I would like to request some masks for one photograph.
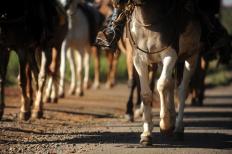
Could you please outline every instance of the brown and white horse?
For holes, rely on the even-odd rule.
[[[131,20],[129,23],[130,29],[130,36],[131,41],[134,45],[133,63],[138,73],[140,79],[142,100],[144,105],[144,117],[143,132],[141,135],[141,144],[147,145],[152,144],[152,133],[153,127],[151,109],[151,104],[153,100],[152,92],[149,86],[148,77],[148,65],[155,63],[160,63],[163,65],[160,77],[157,82],[157,87],[160,97],[160,130],[164,133],[171,133],[174,129],[175,133],[181,134],[184,132],[183,117],[186,96],[189,83],[192,73],[193,73],[199,49],[201,30],[199,23],[195,16],[186,10],[182,1],[174,0],[148,0],[144,1],[138,1],[134,2],[134,9]],[[179,97],[178,115],[176,116],[174,101],[174,86],[173,74],[177,61],[185,61],[184,70],[181,82],[178,89]]]

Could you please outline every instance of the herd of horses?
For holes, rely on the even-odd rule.
[[[41,118],[43,115],[43,101],[48,102],[57,102],[58,98],[65,98],[65,71],[66,57],[69,62],[71,73],[71,81],[68,93],[80,96],[84,96],[84,90],[90,87],[89,75],[89,68],[90,54],[94,54],[94,66],[95,70],[93,87],[97,89],[100,85],[100,52],[102,49],[94,44],[95,38],[98,31],[104,27],[104,21],[112,14],[112,6],[109,0],[96,0],[97,3],[92,4],[79,0],[44,0],[32,1],[28,0],[16,1],[9,0],[6,2],[1,2],[0,7],[0,97],[0,119],[2,118],[4,111],[5,104],[4,99],[4,88],[7,66],[9,59],[10,51],[13,50],[17,53],[19,61],[19,84],[21,91],[21,104],[19,118],[22,120]],[[200,78],[195,82],[200,84],[192,84],[192,102],[201,106],[204,96],[204,80],[208,61],[205,57],[206,53],[220,54],[220,57],[227,57],[220,61],[228,61],[231,54],[231,44],[225,49],[214,49],[228,52],[210,51],[206,52],[203,50],[212,50],[205,46],[201,39],[202,35],[202,27],[196,14],[189,12],[183,4],[176,0],[151,0],[144,1],[134,0],[133,5],[134,9],[126,26],[122,37],[118,43],[118,50],[126,54],[127,59],[128,79],[129,87],[131,88],[127,106],[126,113],[128,120],[133,121],[136,113],[143,114],[143,126],[144,130],[141,136],[140,143],[146,145],[152,144],[152,134],[153,126],[151,109],[153,100],[153,94],[155,83],[159,94],[160,106],[160,131],[165,134],[170,134],[175,133],[179,137],[183,135],[184,131],[184,126],[183,121],[185,101],[188,94],[189,84],[193,75]],[[117,61],[118,57],[114,56],[115,51],[105,48],[109,63],[109,72],[107,76],[107,86],[110,87],[114,86]],[[133,97],[135,89],[137,89],[137,100],[134,108]],[[176,109],[174,101],[174,94],[178,99],[178,108],[176,117]],[[157,81],[155,81],[156,75],[158,70],[160,70],[160,75]],[[13,6],[12,3],[18,3]],[[149,75],[151,71],[153,75]],[[33,97],[35,94],[35,101]]]

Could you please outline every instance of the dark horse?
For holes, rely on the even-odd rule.
[[[205,81],[207,70],[208,70],[209,62],[213,60],[217,60],[219,64],[228,65],[230,62],[232,54],[232,49],[230,37],[227,31],[220,21],[219,14],[220,16],[220,0],[215,0],[213,1],[209,0],[205,0],[203,1],[199,1],[198,4],[201,15],[202,21],[201,19],[202,31],[202,41],[201,39],[202,45],[200,55],[197,62],[196,70],[193,76],[191,81],[190,88],[192,99],[191,101],[192,105],[197,106],[201,106],[203,105],[205,86]],[[210,7],[207,5],[210,4]]]
[[[31,91],[25,88],[30,87],[28,80],[30,80],[30,71],[32,70],[38,83],[38,87],[32,117],[37,118],[42,117],[42,92],[46,75],[44,71],[54,74],[58,66],[59,53],[60,47],[67,30],[66,14],[62,12],[62,9],[56,0],[39,0],[35,1],[25,0],[18,1],[11,0],[1,1],[0,8],[0,71],[0,118],[1,120],[5,106],[4,97],[4,86],[8,60],[9,60],[9,50],[15,50],[18,56],[20,68],[20,80],[19,84],[21,89],[22,96],[21,98],[20,119],[26,120],[30,118],[31,112]],[[35,58],[35,51],[42,53],[41,67],[39,72]]]
[[[140,143],[147,145],[152,144],[152,133],[153,127],[151,109],[151,105],[153,100],[152,91],[149,86],[148,75],[148,65],[155,63],[161,63],[163,67],[162,68],[161,74],[157,82],[157,87],[160,97],[160,130],[164,133],[168,133],[174,132],[182,135],[184,131],[183,116],[186,97],[189,83],[198,55],[200,44],[201,28],[198,19],[195,14],[186,9],[185,1],[177,0],[147,0],[143,1],[137,0],[134,3],[134,9],[131,21],[129,21],[130,39],[134,46],[133,63],[138,73],[140,81],[142,101],[144,106],[144,124],[143,126],[144,130],[141,136]],[[185,62],[183,74],[181,76],[181,82],[178,89],[179,106],[178,116],[176,117],[174,102],[174,86],[173,73],[176,65],[180,60]]]

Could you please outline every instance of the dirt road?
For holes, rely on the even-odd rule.
[[[120,84],[111,90],[102,88],[99,90],[90,90],[86,92],[84,97],[80,98],[75,96],[69,96],[65,99],[59,100],[59,104],[45,104],[45,109],[44,118],[40,120],[21,122],[17,119],[17,114],[19,110],[20,99],[18,89],[16,88],[8,88],[6,99],[7,105],[3,119],[0,123],[0,153],[78,153],[125,154],[144,154],[151,153],[160,154],[158,153],[185,154],[207,153],[211,154],[216,153],[220,154],[227,153],[232,153],[232,83],[230,86],[208,89],[206,95],[205,106],[201,107],[192,107],[187,105],[185,115],[185,137],[184,141],[176,141],[172,138],[165,137],[160,134],[158,125],[159,121],[159,115],[158,108],[154,108],[154,122],[155,126],[153,136],[153,146],[145,147],[139,145],[140,134],[142,130],[142,123],[141,119],[137,119],[135,123],[129,123],[124,120],[124,115],[128,92],[126,85]]]

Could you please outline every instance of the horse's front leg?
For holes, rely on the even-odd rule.
[[[160,77],[157,82],[157,89],[159,93],[160,97],[160,119],[161,117],[160,124],[160,132],[168,135],[172,133],[174,129],[175,121],[175,116],[174,95],[174,83],[172,77],[172,73],[177,59],[177,55],[175,51],[170,50],[170,52],[166,53],[166,55],[162,60],[163,66],[162,71]]]
[[[77,85],[75,93],[79,96],[83,96],[84,94],[83,79],[82,73],[83,67],[83,59],[84,51],[82,50],[74,50],[75,56],[75,60],[77,68],[76,69],[77,78],[76,85]]]
[[[38,89],[36,95],[36,97],[33,110],[32,115],[32,117],[33,119],[42,118],[43,114],[43,101],[42,103],[43,95],[43,90],[45,85],[46,75],[46,68],[47,58],[44,51],[42,51],[41,54],[42,54],[41,61],[40,70],[38,78]]]
[[[115,83],[116,81],[115,80],[117,65],[119,55],[115,56],[111,50],[106,50],[106,54],[108,63],[108,65],[107,80],[105,86],[107,87],[105,88],[110,88],[114,87],[116,83]]]
[[[4,89],[5,79],[7,67],[9,59],[9,51],[5,50],[1,50],[0,53],[0,119],[1,121],[4,111],[5,104],[4,99]]]
[[[133,59],[133,62],[138,73],[140,81],[141,87],[141,93],[142,99],[144,106],[144,110],[143,117],[144,115],[143,133],[141,134],[141,138],[140,143],[144,145],[151,145],[152,143],[152,133],[153,127],[152,116],[151,107],[153,98],[151,88],[150,90],[149,84],[148,69],[148,65],[143,61],[141,59],[137,54]]]
[[[89,75],[90,61],[90,52],[91,48],[89,47],[88,46],[85,50],[83,62],[84,66],[84,78],[83,82],[84,80],[84,86],[83,84],[84,88],[85,89],[89,89],[90,85],[89,79]]]
[[[68,93],[68,94],[73,95],[75,94],[76,86],[76,81],[77,83],[76,78],[76,67],[77,67],[75,63],[75,59],[74,52],[76,52],[72,49],[70,47],[67,51],[67,58],[69,62],[71,74],[71,80],[70,87]]]
[[[100,49],[96,48],[98,47],[93,46],[92,48],[92,52],[94,61],[94,82],[92,87],[95,89],[99,89],[100,87]]]
[[[19,59],[20,68],[19,73],[19,84],[21,91],[21,105],[19,117],[20,120],[27,120],[29,119],[31,114],[30,107],[30,101],[27,95],[27,86],[28,82],[27,81],[29,78],[29,73],[25,73],[30,71],[30,68],[28,64],[27,55],[27,51],[19,49],[17,52]]]
[[[50,103],[51,101],[51,97],[53,82],[54,82],[51,76],[49,76],[47,80],[47,84],[45,92],[45,96],[44,101],[46,103]]]
[[[61,49],[60,65],[60,77],[59,86],[58,95],[60,98],[64,98],[65,96],[65,75],[66,59],[67,45],[67,41],[65,41],[67,40],[63,41]]]
[[[177,137],[183,137],[184,130],[183,119],[184,113],[185,101],[187,97],[189,84],[190,80],[195,68],[196,60],[197,62],[197,56],[199,55],[194,55],[185,61],[184,69],[183,78],[179,87],[178,88],[179,100],[178,111],[178,115],[176,121],[175,128],[175,132],[177,135]]]

